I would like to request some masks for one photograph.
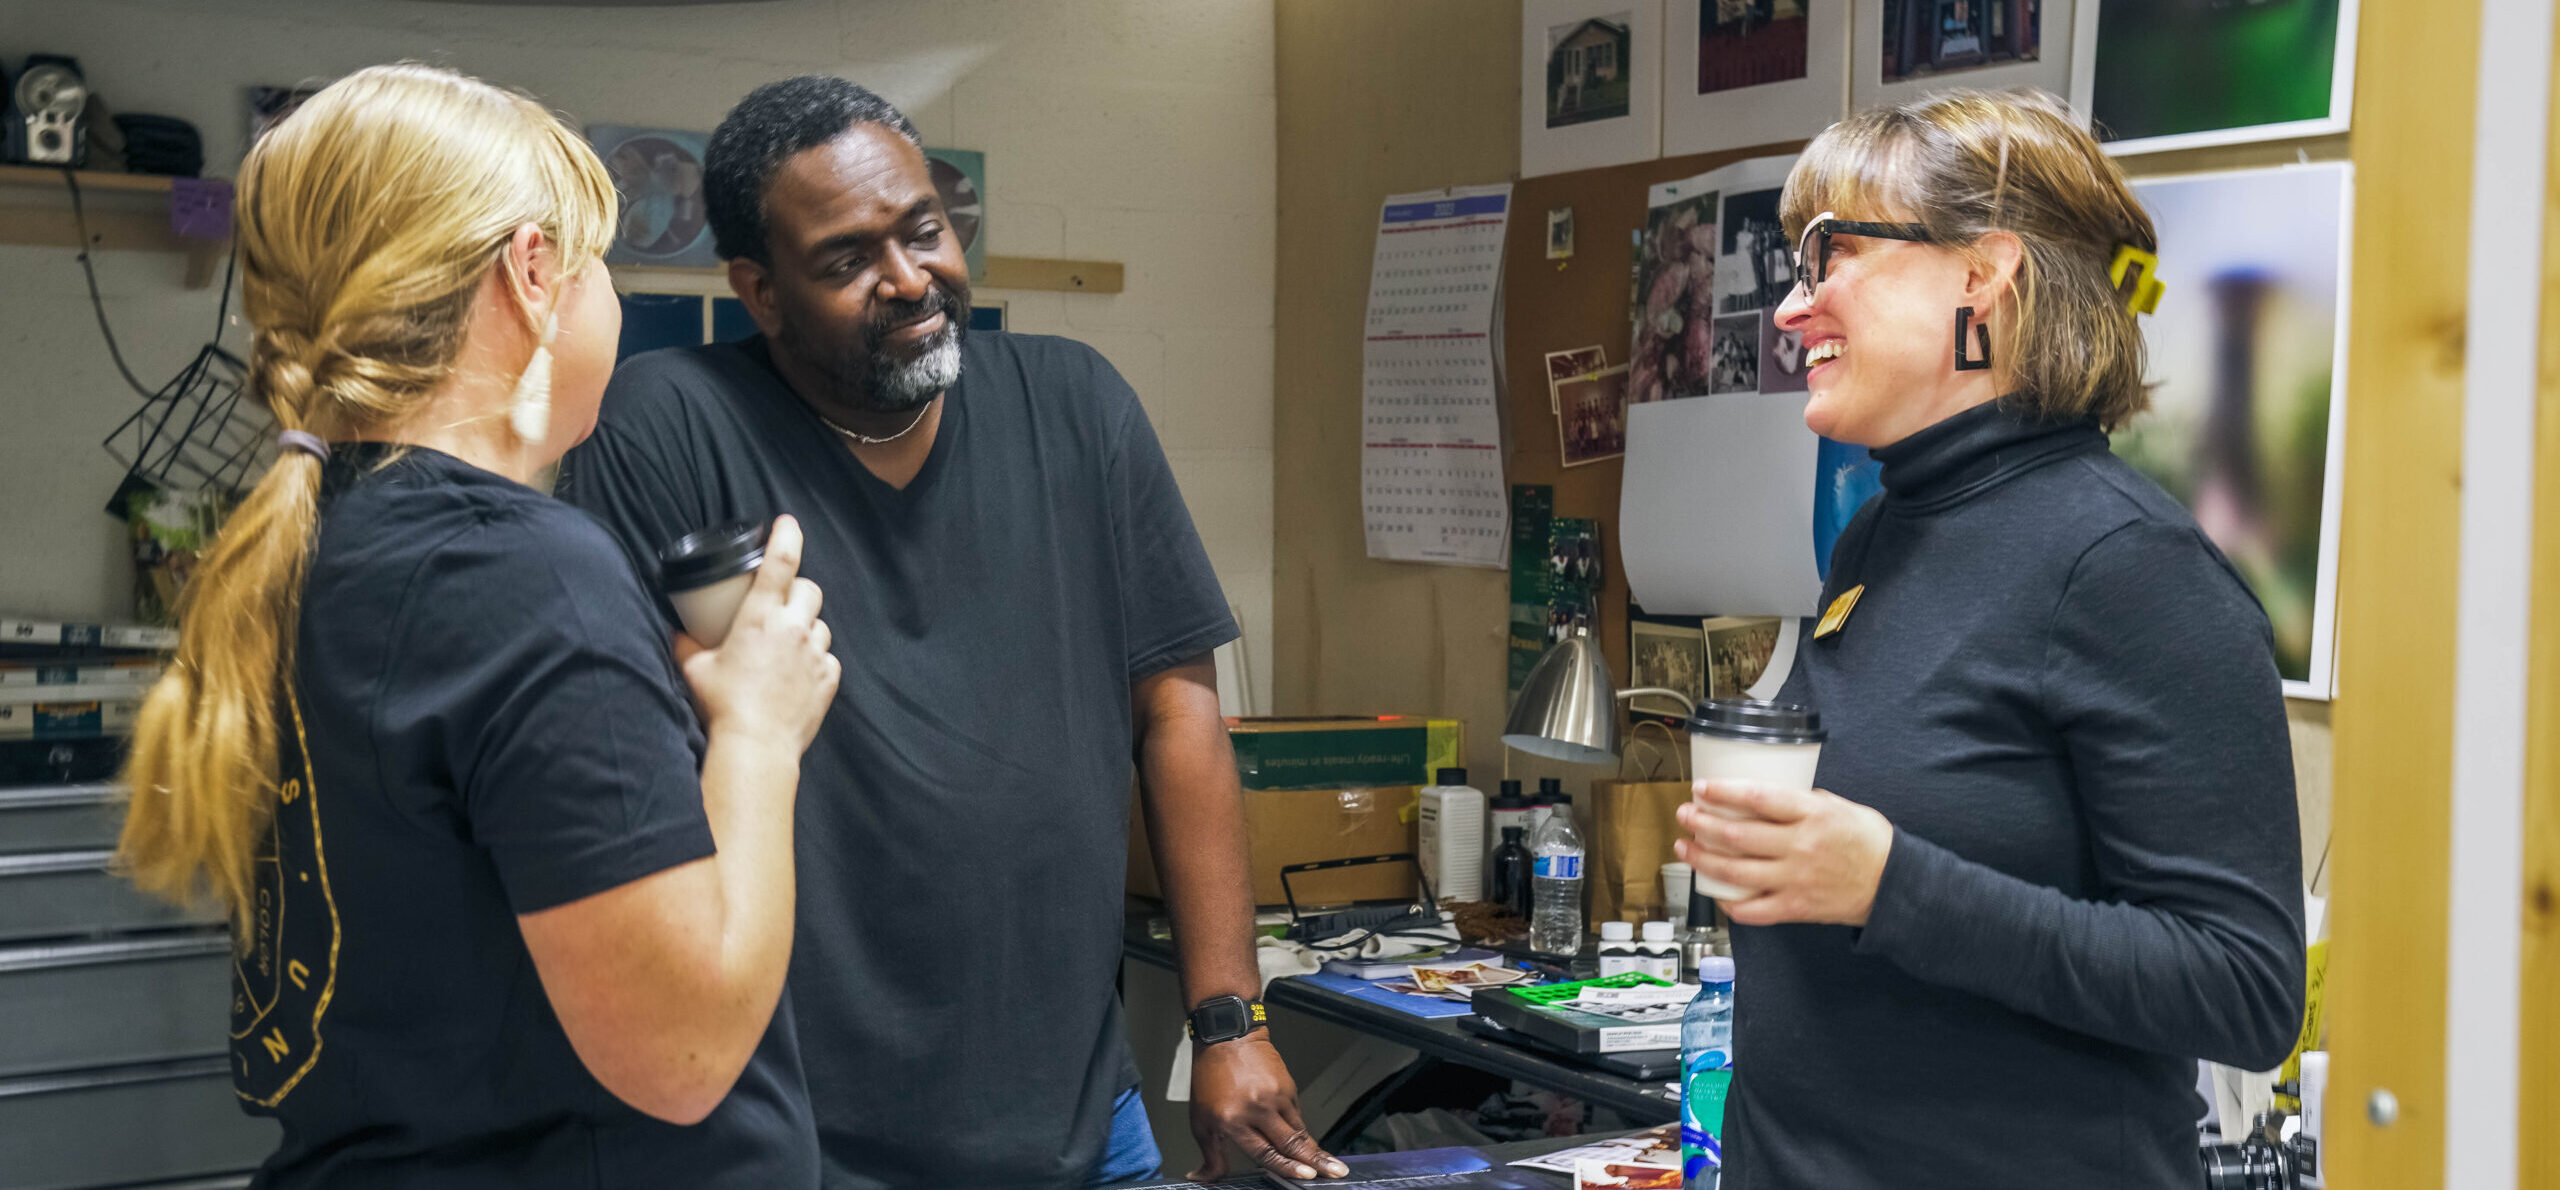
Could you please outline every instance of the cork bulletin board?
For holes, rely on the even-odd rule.
[[[1636,164],[1526,179],[1515,185],[1503,278],[1506,428],[1510,441],[1507,483],[1552,485],[1555,516],[1597,519],[1606,562],[1593,633],[1601,642],[1613,675],[1623,685],[1629,674],[1627,592],[1617,533],[1623,457],[1603,459],[1568,468],[1563,465],[1558,420],[1549,404],[1545,354],[1600,344],[1610,367],[1628,363],[1632,331],[1629,315],[1634,235],[1647,215],[1646,192],[1655,183],[1682,179],[1749,158],[1798,152],[1805,142],[1792,141],[1723,152],[1660,159]],[[1548,211],[1572,208],[1574,255],[1563,261],[1547,259]]]

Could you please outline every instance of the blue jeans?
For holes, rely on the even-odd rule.
[[[1104,1153],[1088,1182],[1088,1187],[1101,1187],[1118,1183],[1151,1179],[1158,1176],[1162,1162],[1139,1091],[1134,1087],[1124,1091],[1117,1099]]]

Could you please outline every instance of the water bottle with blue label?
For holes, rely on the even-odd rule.
[[[1572,955],[1580,948],[1583,923],[1583,844],[1572,814],[1570,795],[1558,794],[1559,804],[1529,837],[1532,868],[1533,903],[1528,944],[1532,950],[1545,954]]]
[[[1680,1128],[1684,1184],[1692,1190],[1713,1190],[1721,1170],[1721,1127],[1733,1066],[1734,959],[1722,956],[1701,958],[1698,969],[1700,990],[1684,1014],[1681,1029],[1682,1114]]]

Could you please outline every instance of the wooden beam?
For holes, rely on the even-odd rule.
[[[181,237],[170,231],[166,213],[91,210],[85,216],[93,247],[102,251],[140,251],[179,253],[188,257],[185,287],[196,290],[215,284],[228,241],[210,241]],[[58,208],[0,207],[0,245],[78,249],[81,245],[77,222],[67,207]]]
[[[979,288],[1115,294],[1124,291],[1124,266],[1119,262],[1072,260],[988,255],[984,260],[984,276],[976,283]]]
[[[166,194],[173,189],[173,180],[167,176],[78,170],[73,171],[83,191],[111,191]],[[19,165],[0,165],[0,184],[48,189],[59,192],[67,190],[60,169],[54,167]]]
[[[2518,1126],[2519,1187],[2560,1187],[2560,1133],[2549,1122],[2560,1119],[2560,587],[2560,474],[2560,220],[2552,216],[2560,211],[2560,89],[2554,89],[2548,133],[2542,256],[2534,526],[2532,623],[2528,659],[2521,964],[2522,968]],[[2556,31],[2551,61],[2560,67],[2560,31]]]
[[[2323,1142],[2330,1186],[2343,1190],[2437,1190],[2443,1186],[2450,811],[2458,563],[2470,199],[2481,0],[2366,0],[2360,11],[2354,140],[2356,175],[2340,577],[2331,960],[2327,983],[2333,1058]],[[2377,1124],[2367,1107],[2382,1090],[2397,1103],[2396,1118]]]

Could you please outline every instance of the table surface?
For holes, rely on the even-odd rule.
[[[1643,1081],[1563,1060],[1468,1032],[1458,1024],[1464,1017],[1425,1019],[1291,977],[1273,981],[1263,997],[1269,1007],[1299,1012],[1359,1032],[1413,1048],[1426,1055],[1607,1106],[1638,1127],[1673,1122],[1678,1118],[1678,1097],[1666,1088],[1670,1080]],[[1123,939],[1126,957],[1168,970],[1175,970],[1172,943],[1147,936],[1147,914],[1133,913]]]

